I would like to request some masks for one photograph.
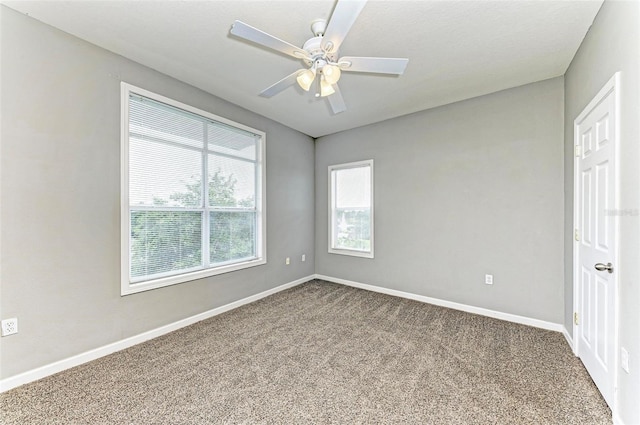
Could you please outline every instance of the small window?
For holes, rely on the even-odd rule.
[[[373,212],[373,160],[330,166],[329,169],[329,253],[349,255],[373,258],[373,225],[374,221]]]
[[[264,133],[141,89],[122,83],[122,90],[122,289],[124,295],[263,264],[266,260],[264,201]]]

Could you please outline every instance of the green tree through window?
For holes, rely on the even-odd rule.
[[[202,262],[202,212],[196,211],[131,211],[131,229],[132,277],[151,275],[178,270],[185,270],[201,266]],[[218,264],[255,256],[255,243],[256,215],[254,211],[239,211],[236,207],[244,207],[251,208],[254,202],[253,197],[237,200],[235,194],[235,186],[237,182],[233,175],[224,176],[220,169],[209,177],[209,203],[217,206],[216,210],[211,212],[209,239],[211,264]],[[190,183],[185,183],[185,191],[170,194],[170,199],[182,205],[198,205],[201,198],[201,181],[196,180]],[[154,197],[154,205],[161,207],[168,203],[164,200]],[[225,207],[235,208],[231,211],[225,211]]]

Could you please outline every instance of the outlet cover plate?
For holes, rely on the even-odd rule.
[[[18,319],[16,318],[10,318],[8,319],[2,320],[1,325],[2,332],[2,336],[6,336],[10,335],[15,334],[18,332]]]

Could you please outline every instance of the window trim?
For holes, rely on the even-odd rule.
[[[367,258],[374,259],[374,167],[374,159],[366,160],[340,164],[332,165],[328,166],[328,253]],[[356,168],[370,167],[370,185],[371,189],[370,198],[370,251],[365,251],[353,249],[337,248],[333,248],[334,242],[333,238],[334,220],[334,194],[332,176],[333,171]]]
[[[121,81],[121,132],[120,155],[121,181],[120,193],[121,205],[120,209],[121,215],[121,296],[132,294],[235,271],[265,264],[267,263],[266,200],[266,176],[265,157],[266,133],[197,108]],[[152,99],[228,126],[252,133],[259,136],[256,155],[256,165],[258,169],[256,173],[256,234],[259,239],[256,245],[256,258],[241,262],[203,269],[142,281],[132,281],[130,277],[130,229],[129,180],[129,97],[131,93]]]

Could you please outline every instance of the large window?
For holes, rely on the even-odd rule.
[[[350,255],[373,258],[373,160],[329,166],[329,253]]]
[[[138,88],[122,83],[122,294],[128,294],[249,267],[265,263],[264,166],[264,133]]]

